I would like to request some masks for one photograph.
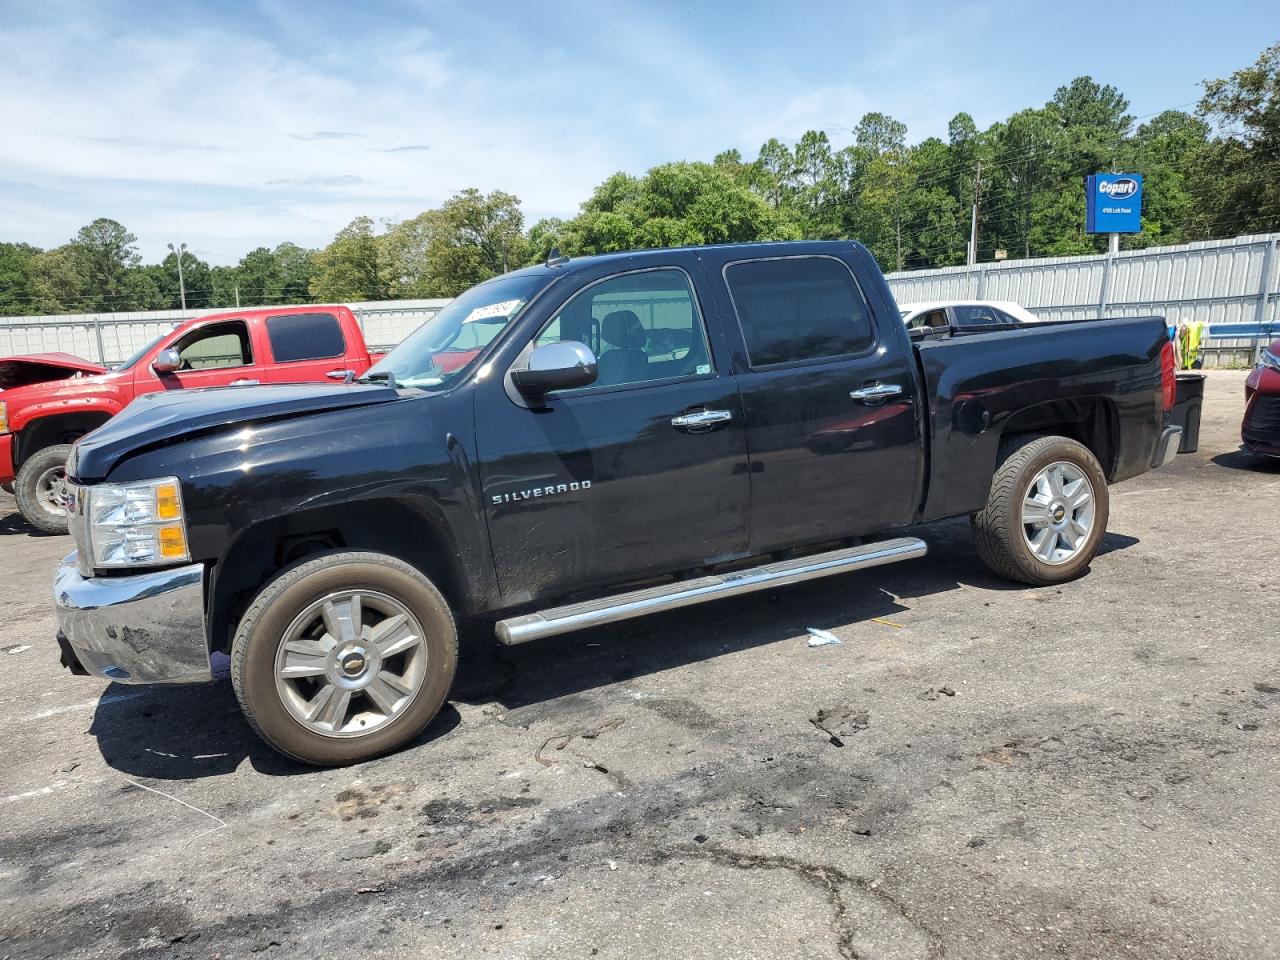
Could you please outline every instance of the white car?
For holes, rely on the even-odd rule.
[[[909,329],[935,328],[947,326],[968,327],[1041,322],[1039,318],[1017,303],[1010,301],[973,301],[938,301],[899,305],[903,320]]]

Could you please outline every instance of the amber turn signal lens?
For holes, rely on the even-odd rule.
[[[161,558],[175,560],[187,559],[188,549],[184,530],[182,524],[173,524],[161,528],[158,533],[158,538]]]
[[[156,491],[156,507],[158,519],[165,520],[177,519],[181,512],[178,488],[176,484],[167,483],[157,486]]]

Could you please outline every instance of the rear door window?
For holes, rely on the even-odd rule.
[[[753,368],[863,354],[875,345],[875,333],[867,303],[849,268],[837,258],[810,256],[736,262],[726,266],[724,273]]]
[[[336,358],[345,354],[345,342],[341,328],[335,316],[328,313],[300,313],[268,317],[266,323],[273,356],[277,363]]]

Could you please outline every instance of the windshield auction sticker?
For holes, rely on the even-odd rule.
[[[512,299],[473,309],[464,319],[462,323],[469,323],[492,318],[508,318],[524,303],[524,299]]]

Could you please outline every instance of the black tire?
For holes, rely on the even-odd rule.
[[[15,478],[14,493],[19,511],[29,524],[41,532],[53,534],[64,534],[68,532],[68,521],[64,508],[56,507],[48,501],[50,471],[57,471],[56,476],[59,480],[65,475],[65,465],[72,449],[71,444],[59,444],[38,450],[24,461]]]
[[[970,519],[977,550],[983,562],[992,572],[1011,580],[1034,585],[1046,585],[1068,581],[1083,575],[1094,557],[1105,533],[1109,512],[1109,496],[1105,475],[1097,459],[1089,449],[1074,440],[1059,436],[1024,436],[1012,438],[1001,445],[999,464],[994,474],[986,505]],[[1084,474],[1092,488],[1094,514],[1087,533],[1074,556],[1060,563],[1047,563],[1035,555],[1024,534],[1023,502],[1039,472],[1056,463],[1071,464]]]
[[[316,555],[281,573],[260,592],[241,619],[231,650],[231,679],[243,713],[254,730],[275,749],[301,762],[321,766],[341,766],[371,759],[403,747],[426,729],[444,704],[453,681],[457,662],[457,627],[447,602],[431,581],[413,567],[393,557],[375,552],[351,551]],[[312,731],[290,713],[276,687],[276,656],[289,627],[309,606],[334,593],[347,590],[369,590],[395,599],[420,622],[425,640],[426,666],[422,683],[399,713],[369,733],[340,738]]]

